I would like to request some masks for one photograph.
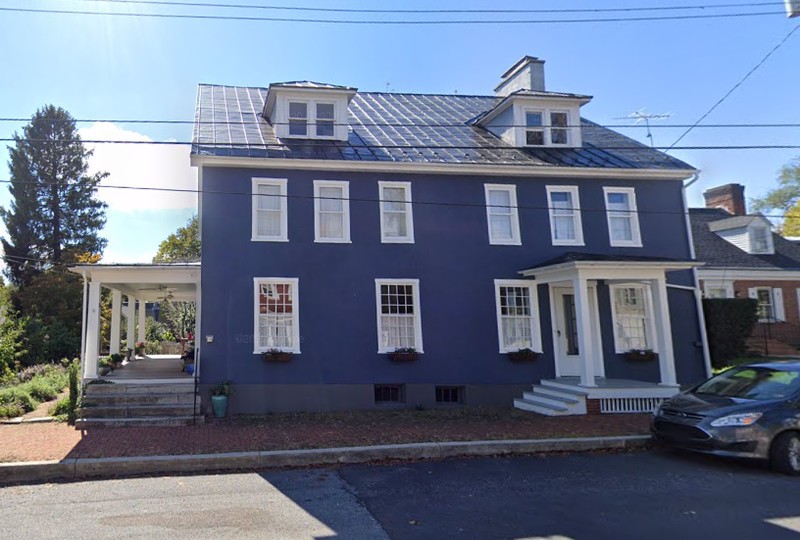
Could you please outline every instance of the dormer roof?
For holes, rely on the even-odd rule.
[[[751,214],[753,215],[736,216],[716,221],[709,224],[709,229],[713,232],[723,231],[748,227],[753,224],[762,224],[771,228],[771,223],[760,214]]]

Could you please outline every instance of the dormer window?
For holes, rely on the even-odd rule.
[[[525,109],[525,146],[546,146],[569,145],[569,112],[565,111],[539,110]]]
[[[349,133],[347,113],[349,102],[357,92],[355,88],[305,81],[270,84],[262,115],[272,124],[278,139],[329,139],[346,141]]]
[[[770,252],[769,237],[769,231],[764,227],[751,227],[750,232],[751,252],[759,254],[768,253]]]
[[[550,116],[550,130],[551,144],[556,145],[568,145],[568,128],[569,124],[568,119],[569,116],[567,112],[555,111],[551,111]]]
[[[526,134],[525,138],[527,146],[540,146],[544,145],[544,132],[543,113],[539,111],[526,111],[525,115],[526,119]]]

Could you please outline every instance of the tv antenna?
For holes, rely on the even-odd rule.
[[[645,123],[647,131],[646,137],[650,140],[651,147],[654,147],[654,142],[650,127],[650,121],[655,120],[666,119],[670,117],[672,113],[649,113],[643,108],[633,112],[624,117],[616,117],[616,119],[629,119],[634,120],[634,124],[639,124],[643,122]]]

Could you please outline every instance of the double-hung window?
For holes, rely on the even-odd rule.
[[[328,103],[316,102],[316,137],[325,137],[325,138],[334,136],[335,110],[335,105],[332,103]]]
[[[581,219],[578,186],[546,186],[547,191],[552,241],[553,245],[584,245]]]
[[[314,180],[314,189],[315,231],[315,242],[350,243],[349,183],[345,181],[334,181]]]
[[[490,244],[505,245],[521,245],[516,194],[516,186],[500,184],[485,184],[485,193],[489,240]]]
[[[252,178],[252,241],[288,241],[287,223],[287,179]]]
[[[565,111],[550,111],[550,140],[552,145],[567,145],[569,141],[569,114]]]
[[[610,241],[610,246],[629,247],[642,247],[634,188],[618,188],[604,187],[604,192]]]
[[[381,239],[383,243],[414,243],[413,220],[411,198],[411,182],[379,182],[379,192],[381,216]]]
[[[308,132],[308,103],[299,101],[291,101],[288,103],[289,119],[289,135],[303,137],[307,136]]]
[[[750,227],[750,237],[751,253],[760,254],[770,253],[771,251],[769,235],[772,233],[766,227],[760,226]]]
[[[300,353],[298,297],[298,278],[254,278],[255,319],[254,326],[254,352],[259,353],[274,349],[296,353]]]
[[[419,279],[376,279],[376,296],[378,339],[378,353],[384,353],[391,352],[401,348],[414,348],[417,352],[422,352],[422,340],[419,293]]]
[[[623,353],[633,349],[656,349],[653,333],[653,322],[649,288],[643,285],[611,285],[615,344],[616,352]]]
[[[782,322],[786,321],[782,287],[754,287],[748,289],[748,297],[757,300],[757,308],[758,322],[767,323]]]
[[[519,280],[495,280],[496,312],[500,353],[511,352],[526,348],[541,352],[541,337],[538,328],[538,299],[536,285],[529,281]]]
[[[543,111],[529,111],[531,110],[525,112],[525,144],[529,146],[541,146],[545,145],[545,138],[544,115]]]

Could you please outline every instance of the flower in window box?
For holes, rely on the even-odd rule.
[[[529,348],[525,348],[515,351],[511,351],[507,353],[508,358],[513,362],[525,362],[534,361],[538,359],[541,354],[540,352],[536,352]]]
[[[635,361],[649,361],[654,360],[658,358],[658,354],[651,349],[630,349],[624,353],[625,359]]]
[[[397,348],[395,350],[388,353],[388,357],[390,361],[395,362],[409,362],[414,361],[418,359],[420,353],[416,351],[416,349],[412,347],[403,347]]]
[[[293,353],[275,348],[270,349],[263,353],[263,360],[266,362],[288,362],[293,358]]]

